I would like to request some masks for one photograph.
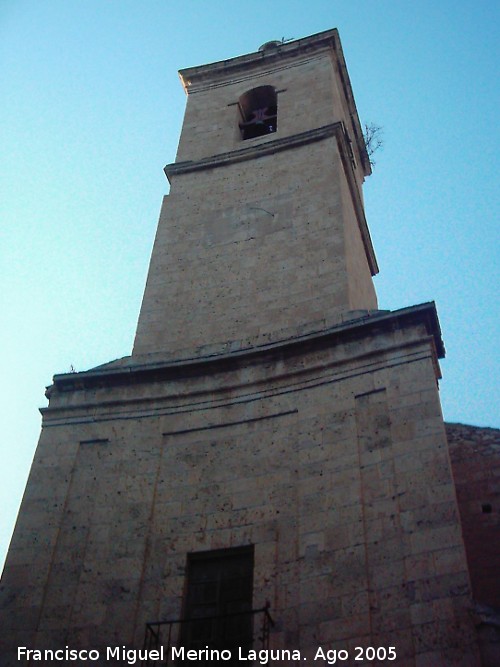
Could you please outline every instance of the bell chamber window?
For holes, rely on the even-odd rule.
[[[276,89],[272,86],[261,86],[248,91],[241,96],[238,103],[240,111],[243,121],[239,123],[241,134],[243,140],[250,139],[276,132],[277,128],[277,96]]]

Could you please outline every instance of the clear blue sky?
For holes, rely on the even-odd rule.
[[[335,27],[339,29],[361,120],[383,125],[385,146],[365,187],[367,217],[381,270],[376,280],[380,308],[394,309],[435,299],[447,348],[441,391],[445,419],[498,427],[498,346],[499,238],[496,218],[499,190],[498,80],[500,5],[497,1],[282,0],[249,2],[184,0],[0,0],[0,188],[0,265],[2,312],[2,391],[0,497],[0,568],[8,544],[40,430],[38,407],[46,405],[44,390],[55,373],[86,369],[130,353],[162,196],[168,190],[162,167],[174,160],[185,101],[176,70],[256,51],[265,40],[301,37]]]

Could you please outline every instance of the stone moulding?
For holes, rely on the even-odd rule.
[[[336,139],[355,209],[356,217],[370,269],[372,275],[376,275],[379,271],[360,195],[353,171],[351,154],[344,125],[341,121],[286,137],[268,141],[229,152],[219,154],[193,161],[188,161],[169,164],[164,167],[164,171],[170,183],[173,177],[202,170],[219,168],[240,162],[259,158],[312,143],[322,141],[332,137]]]
[[[353,120],[364,168],[366,176],[371,173],[371,166],[364,141],[342,47],[337,29],[331,29],[298,40],[283,41],[272,48],[263,50],[237,57],[204,65],[181,69],[179,75],[185,92],[190,95],[200,91],[226,85],[228,79],[233,83],[249,76],[253,76],[254,69],[268,74],[284,67],[289,67],[297,64],[297,59],[304,63],[304,58],[310,58],[322,53],[331,53],[337,66]]]
[[[273,343],[265,344],[235,351],[194,358],[187,358],[149,363],[137,358],[131,357],[115,366],[112,364],[79,373],[55,375],[51,386],[47,390],[47,398],[51,397],[52,392],[69,392],[107,386],[118,386],[126,384],[159,381],[212,374],[220,371],[224,372],[233,368],[237,365],[263,363],[269,355],[291,356],[322,347],[328,347],[374,335],[383,330],[394,331],[417,325],[423,325],[431,341],[435,363],[436,377],[440,377],[438,359],[445,357],[445,351],[434,301],[390,312],[385,311],[370,313],[355,320],[351,320],[324,330]],[[49,407],[41,409],[42,414],[51,411]]]
[[[243,148],[211,156],[194,161],[187,161],[172,163],[165,166],[164,171],[170,182],[172,176],[208,169],[221,167],[231,164],[275,154],[279,152],[336,136],[339,141],[343,138],[345,133],[343,123],[339,121],[325,126],[289,136],[271,140],[255,145],[247,146]]]
[[[345,62],[337,29],[331,29],[300,39],[282,42],[274,48],[262,50],[236,57],[199,66],[180,69],[179,74],[185,92],[190,93],[225,80],[229,77],[233,80],[241,73],[246,73],[253,68],[262,69],[262,63],[272,66],[279,61],[293,62],[297,56],[302,57],[306,54],[312,54],[325,49],[331,49],[336,53],[341,65],[345,67]]]

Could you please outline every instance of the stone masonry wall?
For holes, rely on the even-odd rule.
[[[241,339],[278,339],[290,336],[307,326],[312,330],[324,327],[324,320],[333,321],[349,309],[376,309],[376,299],[362,244],[349,244],[350,253],[346,253],[346,235],[356,234],[348,228],[356,225],[352,209],[341,200],[341,168],[335,138],[290,151],[212,170],[200,177],[197,172],[177,177],[175,193],[166,198],[159,225],[134,347],[134,354],[170,351]],[[355,273],[348,274],[346,256],[356,254],[355,264],[365,264],[364,290],[349,291]],[[266,173],[272,173],[272,180],[267,180]],[[303,165],[307,163],[309,167],[304,174]]]
[[[95,388],[53,392],[5,571],[1,603],[5,656],[18,642],[32,647],[142,645],[146,621],[181,617],[187,553],[252,544],[255,550],[254,608],[270,602],[275,623],[272,645],[300,649],[310,658],[319,645],[353,651],[355,646],[396,646],[399,665],[420,667],[434,665],[477,665],[474,633],[468,612],[470,601],[466,563],[435,378],[433,352],[424,331],[411,329],[316,346],[311,343],[296,353],[273,353],[249,363],[242,360],[208,374],[188,374],[166,382],[132,383],[116,388],[100,381]]]
[[[446,428],[455,483],[474,597],[478,602],[500,608],[500,535],[500,430],[496,429],[449,423]]]
[[[448,423],[446,428],[469,570],[474,600],[473,617],[477,628],[483,667],[496,667],[500,662],[500,582],[498,574],[500,570],[500,526],[499,519],[500,497],[500,430],[496,429]]]

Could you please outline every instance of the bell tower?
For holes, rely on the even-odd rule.
[[[0,587],[0,641],[5,667],[17,666],[19,646],[39,650],[42,661],[53,650],[95,651],[103,665],[108,651],[163,651],[166,666],[182,650],[224,649],[232,655],[228,665],[256,663],[249,651],[276,650],[269,662],[331,664],[320,649],[342,651],[344,663],[419,665],[479,665],[471,616],[468,571],[437,385],[444,348],[433,302],[393,311],[378,310],[372,280],[377,267],[364,215],[361,188],[370,166],[336,29],[289,43],[271,42],[254,54],[180,71],[188,103],[176,161],[164,169],[172,187],[163,204],[132,355],[80,373],[57,374],[47,392],[49,406],[42,409],[43,426]]]
[[[195,350],[203,346],[222,349],[230,341],[246,345],[279,340],[309,331],[318,331],[350,317],[349,312],[378,308],[371,276],[378,270],[365,218],[361,188],[370,167],[337,30],[288,43],[268,42],[256,53],[213,64],[183,70],[179,73],[187,96],[187,106],[176,161],[164,168],[172,189],[164,200],[134,347],[134,355]]]

